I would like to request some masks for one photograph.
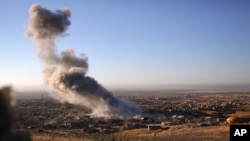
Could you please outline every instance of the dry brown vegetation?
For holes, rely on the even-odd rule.
[[[131,137],[133,137],[138,136],[136,137],[152,138],[153,135],[157,139],[178,141],[187,140],[194,140],[192,141],[199,140],[225,140],[223,139],[228,140],[229,138],[229,126],[225,125],[209,127],[190,128],[185,125],[177,125],[171,127],[170,130],[163,130],[149,131],[146,129],[142,129],[128,130],[121,133],[117,133],[118,136]]]
[[[142,129],[138,129],[128,130],[108,135],[95,135],[85,136],[82,134],[77,134],[79,135],[74,134],[68,135],[63,134],[43,133],[37,133],[33,135],[33,141],[113,141],[139,141],[137,140],[145,141],[162,141],[166,140],[171,141],[205,141],[228,141],[229,139],[229,125],[222,125],[218,126],[206,127],[191,128],[186,125],[178,125],[174,126],[171,126],[170,130],[162,130],[148,131],[146,128]]]

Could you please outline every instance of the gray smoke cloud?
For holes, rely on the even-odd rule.
[[[56,54],[55,47],[55,42],[58,37],[62,37],[68,35],[65,32],[71,23],[69,19],[71,15],[70,10],[66,8],[60,9],[53,12],[38,5],[32,5],[29,12],[30,16],[28,22],[28,29],[26,33],[27,36],[32,38],[36,45],[37,49],[37,54],[44,64],[44,74],[46,83],[50,89],[55,93],[53,97],[64,102],[68,102],[74,104],[81,105],[90,108],[92,111],[92,116],[99,117],[106,117],[108,118],[112,116],[125,117],[129,117],[134,116],[141,113],[141,109],[135,104],[131,102],[120,99],[116,97],[109,91],[92,78],[86,75],[88,68],[87,58],[86,55],[76,56],[74,50],[70,49],[68,50],[64,50],[60,55]]]

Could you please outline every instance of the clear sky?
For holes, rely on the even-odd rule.
[[[89,59],[89,70],[88,75],[93,77],[100,83],[107,87],[116,86],[163,86],[170,87],[174,85],[241,84],[250,84],[250,1],[246,0],[192,0],[188,1],[172,0],[82,0],[75,1],[65,0],[55,0],[51,1],[47,0],[36,1],[26,0],[24,1],[4,0],[0,2],[0,29],[1,33],[0,40],[0,63],[1,67],[0,72],[0,85],[11,84],[17,89],[32,89],[39,88],[43,86],[42,64],[36,56],[36,49],[31,39],[26,37],[24,33],[27,29],[28,11],[32,3],[37,3],[48,9],[54,10],[65,7],[69,8],[72,12],[71,25],[68,30],[69,36],[59,39],[56,43],[58,53],[67,48],[74,48],[77,54],[86,53]]]

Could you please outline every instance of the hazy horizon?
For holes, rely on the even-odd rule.
[[[202,92],[227,92],[250,92],[250,84],[216,84],[218,85],[212,84],[203,85],[205,84],[201,85],[149,85],[140,85],[142,86],[137,85],[137,86],[126,85],[120,86],[122,85],[117,86],[113,86],[103,85],[110,91],[156,91],[175,92]],[[45,85],[44,87],[40,87],[32,88],[33,87],[23,89],[21,88],[17,88],[13,87],[15,92],[46,92],[48,91],[48,87],[47,89]]]
[[[250,19],[248,13],[250,13],[250,1],[236,1],[232,0],[226,1],[186,1],[182,0],[178,1],[158,0],[160,1],[146,0],[110,1],[106,2],[100,1],[83,1],[73,2],[64,0],[48,1],[41,1],[39,0],[35,2],[53,11],[57,9],[66,7],[71,10],[70,25],[66,32],[65,36],[57,38],[55,44],[58,56],[64,50],[69,48],[74,49],[77,56],[85,55],[89,65],[87,76],[92,77],[102,85],[110,89],[140,89],[151,90],[172,89],[225,90],[249,91],[250,87],[250,67],[249,63],[250,57],[250,42],[249,38],[250,28]],[[2,6],[0,14],[2,21],[0,28],[2,32],[1,40],[0,65],[1,63],[0,76],[0,86],[10,85],[17,90],[32,90],[47,89],[44,83],[43,68],[43,64],[37,57],[37,51],[31,40],[24,35],[27,27],[30,6],[35,3],[32,1],[23,1],[16,4],[12,4],[18,2],[10,0],[0,2]]]

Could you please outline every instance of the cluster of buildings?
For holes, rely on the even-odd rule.
[[[139,105],[143,111],[142,115],[138,115],[132,118],[125,119],[121,119],[117,117],[113,117],[108,119],[102,118],[92,118],[89,116],[90,110],[83,107],[65,103],[60,103],[50,98],[26,99],[21,99],[17,100],[17,106],[15,110],[16,115],[14,129],[28,129],[51,130],[55,129],[66,130],[81,129],[86,133],[96,133],[100,132],[104,133],[108,133],[140,128],[148,128],[148,130],[155,130],[160,129],[165,130],[169,129],[171,125],[186,124],[192,128],[202,126],[214,126],[220,124],[224,124],[226,118],[231,114],[235,112],[235,109],[240,109],[240,106],[249,105],[250,96],[246,95],[205,95],[199,94],[195,95],[191,95],[157,96],[151,96],[145,97],[141,96],[135,97],[119,97],[133,101]]]

